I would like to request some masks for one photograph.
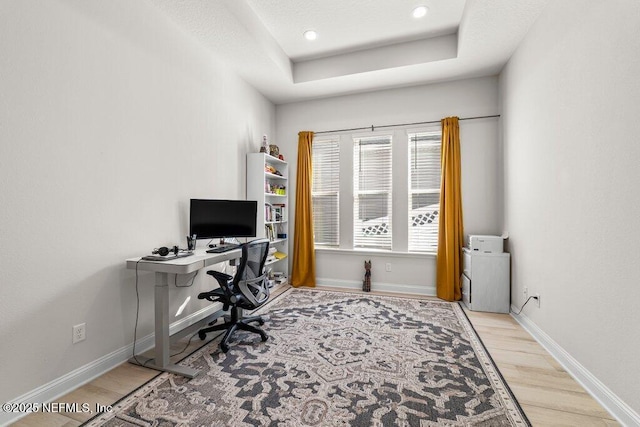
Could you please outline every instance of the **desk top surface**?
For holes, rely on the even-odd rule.
[[[142,260],[141,257],[131,258],[126,260],[126,267],[129,269],[136,269],[140,271],[152,271],[162,273],[187,274],[209,266],[233,259],[237,259],[241,257],[242,252],[239,248],[221,253],[207,253],[205,249],[196,249],[191,256],[161,261],[152,261]]]

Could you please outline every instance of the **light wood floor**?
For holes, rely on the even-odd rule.
[[[612,416],[601,407],[510,315],[467,311],[468,316],[533,426],[615,426],[619,425]],[[125,363],[56,401],[74,403],[72,402],[108,405],[115,402],[157,375],[157,371]],[[38,413],[26,416],[12,425],[46,427],[77,426],[90,418],[90,414],[46,414]],[[171,359],[179,360],[203,344],[196,336],[184,353]],[[182,350],[187,342],[187,337],[172,347],[173,352]],[[379,294],[389,294],[381,292],[372,292]]]

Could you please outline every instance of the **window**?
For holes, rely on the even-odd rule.
[[[409,251],[424,251],[433,252],[437,251],[438,241],[438,235],[441,170],[441,133],[439,129],[429,132],[411,133],[408,138],[409,146],[409,199],[408,203],[409,211],[409,238],[408,247]]]
[[[312,192],[314,239],[316,245],[337,247],[339,243],[339,184],[340,180],[339,165],[339,139],[326,140],[314,141],[312,145]]]
[[[375,136],[363,138],[354,138],[354,166],[353,171],[354,193],[354,247],[360,247],[384,249],[391,249],[392,239],[391,219],[392,215],[392,175],[391,136]]]
[[[330,136],[324,135],[319,139],[314,140],[312,147],[312,161],[313,173],[312,192],[314,223],[314,242],[317,248],[339,248],[345,250],[391,250],[415,252],[437,252],[439,224],[441,169],[441,130],[439,125],[417,129],[397,128],[389,131],[352,135],[348,133]]]

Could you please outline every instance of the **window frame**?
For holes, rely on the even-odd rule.
[[[442,130],[440,126],[431,126],[414,129],[407,129],[407,137],[406,141],[408,146],[407,165],[407,176],[408,182],[407,189],[408,193],[407,204],[408,210],[407,223],[407,252],[414,253],[432,253],[437,252],[439,237],[439,210],[441,187],[441,150]],[[413,142],[412,136],[422,134],[431,134],[439,138],[430,144],[434,145],[439,144],[438,149],[438,158],[430,160],[439,164],[438,170],[439,174],[438,178],[437,187],[416,189],[413,188],[413,167],[416,162],[413,158],[412,149]],[[413,207],[413,196],[418,194],[431,195],[437,195],[437,201],[438,207],[435,213],[435,219],[433,213],[425,212],[426,218],[431,224],[435,223],[434,229],[435,233],[435,244],[427,246],[420,242],[420,240],[415,238],[415,233],[412,234],[414,225],[415,217],[412,213],[415,209]],[[429,206],[437,204],[435,203]]]
[[[353,249],[392,250],[393,246],[393,173],[393,154],[394,134],[387,131],[360,135],[352,135],[353,157],[352,165],[353,197],[353,205],[354,209],[352,222],[353,244]],[[371,158],[370,162],[383,161],[388,162],[388,171],[387,180],[380,181],[379,185],[383,186],[387,185],[389,189],[382,189],[360,190],[362,163],[362,147],[369,144],[361,144],[362,140],[377,141],[375,140],[385,141],[382,150],[387,151],[389,155],[379,159]],[[372,196],[383,196],[387,193],[386,202],[386,214],[377,218],[386,218],[386,223],[377,224],[376,218],[365,220],[359,220],[362,208],[361,197]],[[375,234],[370,238],[358,233],[358,228],[363,224],[359,223],[369,221],[373,221],[369,227],[374,234],[377,229],[387,230],[382,234],[388,234],[388,236],[375,237]],[[356,150],[360,156],[356,160]]]

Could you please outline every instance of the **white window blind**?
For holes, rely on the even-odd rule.
[[[408,247],[409,251],[418,251],[437,252],[438,235],[441,171],[441,131],[439,129],[428,132],[412,133],[408,137],[409,149],[409,199],[408,203],[409,211],[409,236]]]
[[[339,165],[339,139],[314,140],[312,146],[312,193],[314,236],[315,245],[330,246],[338,247],[339,243],[339,184],[340,180]]]
[[[391,136],[375,136],[363,138],[354,138],[354,167],[353,171],[354,187],[354,247],[360,247],[386,249],[391,249],[392,243],[391,217],[392,213],[392,165]]]

